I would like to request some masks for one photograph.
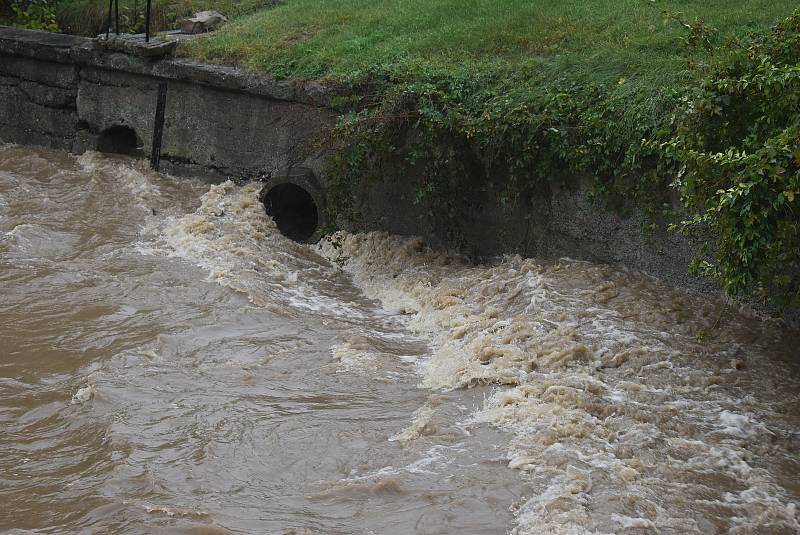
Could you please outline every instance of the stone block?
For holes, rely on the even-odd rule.
[[[19,78],[8,76],[0,76],[0,86],[14,86],[19,85],[21,81]]]
[[[49,86],[65,88],[74,88],[77,81],[77,69],[75,65],[66,65],[45,61],[34,60],[27,58],[0,56],[0,75],[9,76],[40,83]]]
[[[181,26],[182,33],[189,34],[205,33],[216,30],[226,23],[227,19],[223,15],[216,11],[204,11],[195,14],[194,17],[188,18],[182,21]]]
[[[19,88],[26,94],[30,101],[46,107],[75,109],[76,105],[77,89],[66,89],[43,85],[34,82],[24,81],[19,84]]]
[[[48,107],[30,101],[25,93],[18,87],[0,86],[0,123],[17,127],[25,131],[33,131],[56,138],[70,138],[76,133],[77,115],[74,110]],[[20,143],[24,143],[27,141],[14,141]]]

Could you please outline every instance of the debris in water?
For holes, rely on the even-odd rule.
[[[87,384],[87,386],[79,389],[73,396],[71,400],[71,404],[78,404],[83,403],[89,401],[93,398],[96,393],[96,390],[93,384]]]

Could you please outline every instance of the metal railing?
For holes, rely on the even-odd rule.
[[[120,35],[119,4],[119,0],[109,0],[108,21],[106,33],[106,39],[109,38],[112,25],[112,13],[114,17],[114,26],[116,35]],[[145,21],[145,42],[149,44],[150,36],[150,24],[152,9],[152,0],[147,0],[146,4]]]

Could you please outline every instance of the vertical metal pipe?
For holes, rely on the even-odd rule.
[[[150,33],[150,26],[151,10],[151,6],[152,0],[147,0],[146,8],[145,23],[145,41],[149,43]]]
[[[112,14],[113,0],[109,0],[108,20],[106,35],[106,40],[108,40],[112,21]]]
[[[167,88],[167,82],[163,81],[159,83],[158,92],[154,122],[153,139],[150,163],[151,168],[158,171],[160,166],[161,151],[163,134]]]
[[[118,35],[120,34],[119,17],[119,0],[115,0],[115,24],[116,34]]]

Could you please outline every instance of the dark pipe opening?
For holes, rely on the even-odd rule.
[[[282,183],[271,188],[262,198],[267,214],[272,216],[280,232],[284,235],[293,240],[306,243],[316,232],[319,221],[318,208],[312,196],[303,188],[291,183]]]
[[[141,143],[133,129],[126,126],[115,125],[101,132],[97,144],[97,150],[101,152],[122,154],[134,156],[142,155],[142,150]]]

